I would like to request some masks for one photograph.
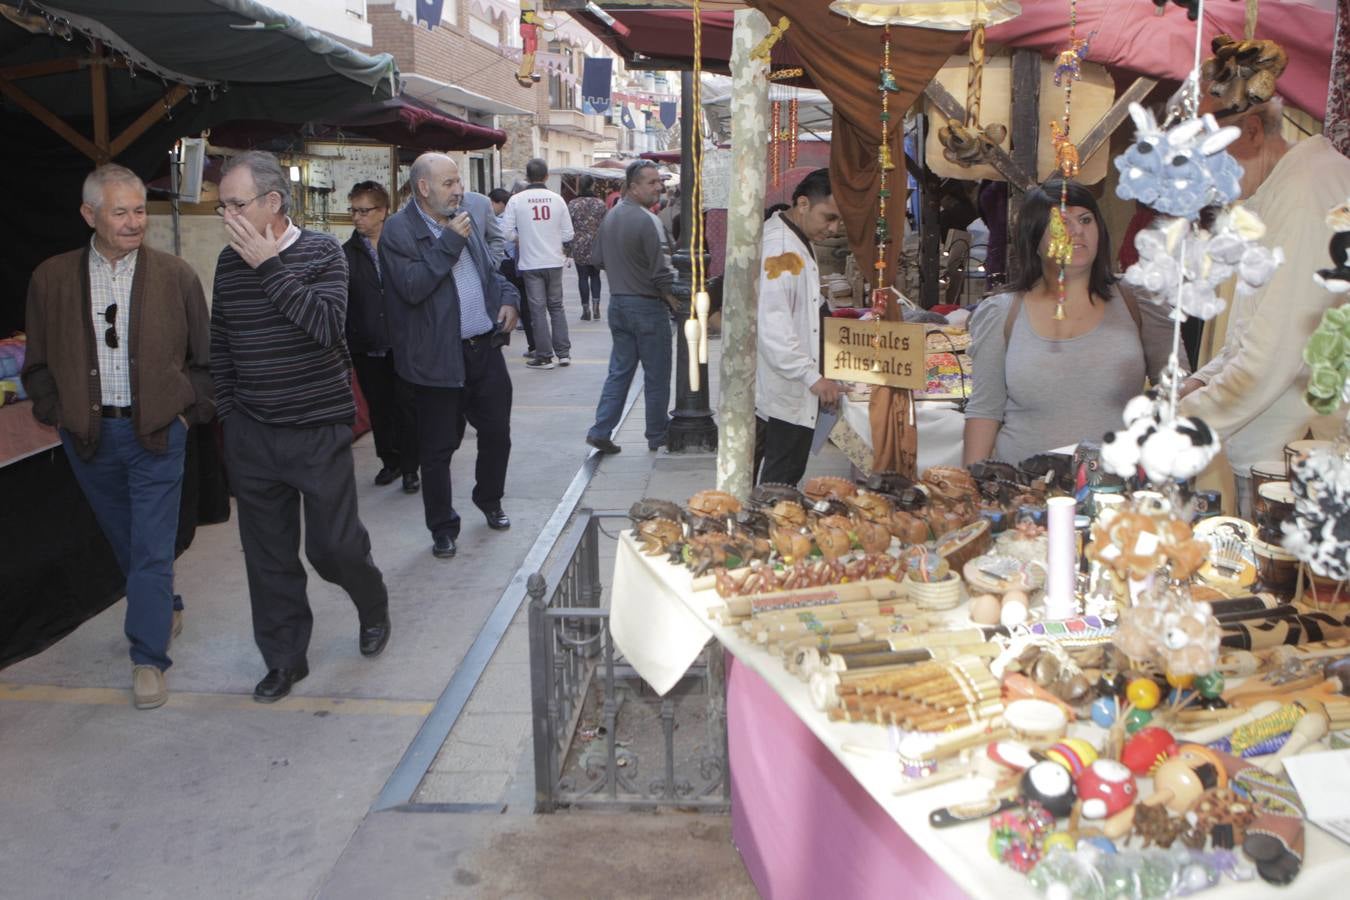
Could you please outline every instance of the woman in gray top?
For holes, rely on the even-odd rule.
[[[965,465],[991,458],[1015,464],[1035,454],[1087,440],[1099,441],[1105,432],[1121,428],[1124,405],[1145,387],[1145,376],[1156,382],[1170,354],[1172,325],[1166,311],[1150,303],[1138,304],[1122,294],[1110,269],[1111,242],[1094,197],[1080,183],[1069,182],[1066,225],[1075,253],[1066,268],[1065,318],[1056,320],[1058,267],[1048,254],[1050,212],[1059,204],[1060,180],[1054,179],[1026,194],[1016,228],[1013,250],[1020,262],[1021,279],[1006,292],[981,302],[970,322],[974,388],[966,409],[963,458]]]

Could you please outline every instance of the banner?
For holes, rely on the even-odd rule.
[[[586,57],[584,61],[582,84],[582,112],[589,115],[603,115],[611,108],[611,89],[613,60],[609,58],[596,58]]]
[[[659,117],[662,124],[666,129],[673,128],[677,120],[678,115],[676,103],[662,101],[659,106]]]
[[[630,109],[629,105],[625,103],[620,106],[621,118],[621,122],[624,127],[631,129],[636,130],[636,125]]]
[[[441,23],[444,0],[394,0],[395,10],[406,20],[415,22],[424,22],[429,30],[436,28]]]

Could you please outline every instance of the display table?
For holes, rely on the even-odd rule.
[[[59,446],[60,439],[56,429],[39,423],[33,418],[31,402],[26,400],[0,407],[0,469],[47,449]]]
[[[896,796],[893,791],[902,783],[898,765],[888,753],[889,731],[879,726],[832,722],[812,706],[806,685],[787,672],[779,660],[734,629],[718,625],[707,613],[723,603],[714,590],[694,592],[689,570],[640,553],[630,533],[619,539],[611,598],[611,628],[615,642],[629,663],[661,694],[670,689],[712,636],[735,658],[728,666],[727,707],[733,802],[733,836],[757,888],[765,897],[941,897],[965,895],[1003,899],[1037,896],[1026,879],[995,861],[986,850],[989,828],[986,820],[946,829],[931,829],[926,818],[934,808],[985,798],[992,785],[987,779],[970,778]],[[1259,880],[1244,883],[1228,881],[1202,896],[1231,900],[1277,896],[1335,896],[1350,879],[1350,848],[1309,823],[1303,871],[1293,885],[1281,891]],[[1152,792],[1145,778],[1142,793]]]

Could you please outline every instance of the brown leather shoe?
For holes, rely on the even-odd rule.
[[[133,669],[133,698],[135,707],[139,709],[152,709],[164,705],[168,696],[166,681],[163,671],[152,665],[135,665]]]

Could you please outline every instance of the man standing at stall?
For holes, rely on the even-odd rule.
[[[841,392],[840,384],[822,377],[820,363],[822,302],[819,272],[811,242],[836,236],[842,220],[831,191],[828,169],[822,168],[809,173],[794,190],[791,207],[769,218],[764,224],[759,284],[756,389],[756,431],[754,467],[759,481],[796,485],[804,475],[819,409],[834,409]]]
[[[597,409],[596,418],[585,441],[603,453],[612,454],[622,450],[610,437],[620,420],[625,400],[639,361],[643,366],[646,409],[645,434],[650,450],[657,450],[665,443],[669,422],[668,408],[671,374],[671,312],[678,304],[671,291],[676,275],[667,252],[662,225],[649,208],[660,196],[663,186],[656,163],[648,160],[635,160],[626,167],[623,198],[603,218],[592,249],[592,261],[607,273],[611,299],[609,325],[613,341],[608,374]]]
[[[1308,378],[1301,350],[1336,297],[1312,280],[1311,273],[1326,264],[1326,212],[1350,194],[1350,162],[1322,135],[1313,135],[1291,146],[1282,135],[1283,103],[1276,97],[1233,117],[1218,111],[1221,124],[1239,126],[1242,135],[1226,149],[1243,167],[1242,187],[1245,206],[1258,215],[1268,230],[1263,242],[1283,248],[1286,259],[1264,287],[1235,297],[1222,350],[1182,385],[1180,413],[1202,419],[1219,434],[1235,476],[1238,515],[1251,518],[1252,494],[1250,472],[1253,463],[1282,457],[1285,443],[1304,438],[1311,427],[1315,437],[1331,439],[1340,431],[1340,422],[1317,417],[1303,399]]]
[[[567,206],[562,197],[547,188],[548,167],[544,160],[536,158],[526,164],[527,186],[508,200],[502,222],[505,239],[518,241],[517,269],[525,285],[534,333],[535,356],[526,364],[528,368],[539,370],[553,369],[555,353],[558,366],[570,365],[570,340],[563,302],[562,272],[565,262],[563,245],[574,238],[574,230]]]
[[[131,645],[133,702],[138,709],[156,708],[168,700],[165,672],[172,663],[167,653],[171,638],[181,627],[181,613],[174,610],[173,567],[188,425],[209,422],[214,410],[209,369],[208,314],[200,281],[183,259],[142,246],[147,226],[146,187],[133,171],[110,163],[86,176],[80,212],[94,232],[90,246],[52,257],[36,268],[29,285],[26,316],[27,344],[22,379],[38,421],[58,427],[66,456],[126,579],[127,607],[123,629]]]
[[[501,351],[516,323],[519,298],[514,288],[496,269],[483,237],[463,203],[464,191],[457,164],[444,154],[428,153],[418,157],[411,168],[412,201],[387,220],[379,248],[392,317],[398,375],[413,385],[419,428],[419,448],[426,524],[433,537],[433,556],[445,559],[455,556],[461,522],[452,502],[450,462],[461,441],[465,421],[477,431],[478,451],[472,500],[493,530],[507,530],[511,524],[501,506],[510,451],[511,380]]]
[[[343,249],[332,236],[299,228],[289,219],[290,183],[273,154],[253,150],[228,159],[223,169],[217,211],[223,218],[229,246],[221,251],[216,270],[211,322],[211,366],[224,433],[224,456],[235,496],[248,579],[255,638],[269,671],[254,689],[254,700],[271,703],[288,695],[294,684],[308,676],[307,652],[313,617],[306,595],[306,572],[299,558],[303,498],[305,553],[319,576],[347,590],[359,613],[359,652],[370,658],[382,652],[390,635],[387,589],[372,556],[369,535],[359,519],[351,447],[355,407],[349,380],[350,361],[344,341],[348,272]]]
[[[348,196],[354,231],[343,248],[347,258],[349,281],[345,334],[358,382],[368,405],[376,453],[383,466],[373,480],[377,486],[386,485],[401,477],[403,491],[415,494],[420,488],[416,434],[417,425],[411,387],[399,378],[395,370],[383,282],[377,249],[383,226],[389,212],[389,196],[384,187],[373,180],[355,184]]]

